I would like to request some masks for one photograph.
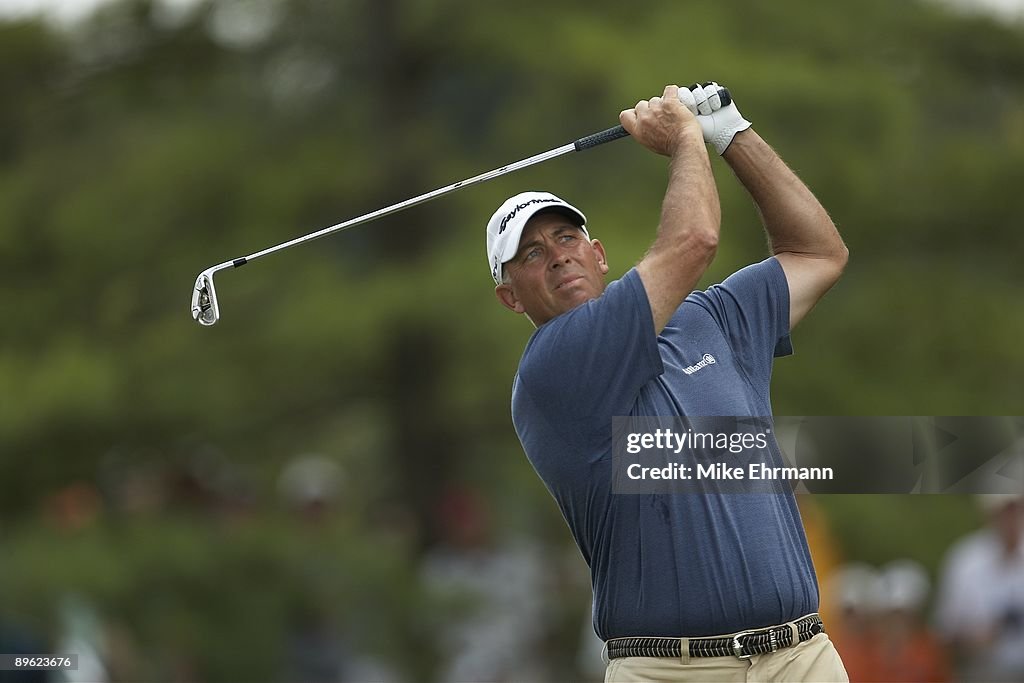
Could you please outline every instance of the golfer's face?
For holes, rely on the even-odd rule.
[[[518,312],[525,312],[537,326],[602,294],[604,287],[604,274],[608,272],[604,250],[597,240],[591,241],[583,231],[564,216],[552,212],[532,217],[522,234],[516,256],[504,265],[515,305],[509,306]]]

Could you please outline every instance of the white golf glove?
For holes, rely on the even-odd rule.
[[[713,145],[718,154],[722,155],[737,133],[750,127],[752,123],[744,119],[731,99],[731,95],[726,95],[727,104],[723,106],[722,88],[713,81],[702,86],[697,84],[679,89],[679,99],[696,117],[702,128],[704,142]]]

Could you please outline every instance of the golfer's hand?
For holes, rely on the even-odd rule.
[[[742,117],[730,95],[728,103],[724,107],[720,93],[722,89],[716,82],[710,82],[703,85],[695,84],[687,88],[679,89],[679,97],[689,111],[695,115],[700,124],[705,142],[712,145],[720,156],[722,155],[737,133],[750,127],[751,123]]]
[[[665,88],[663,96],[639,101],[634,108],[621,111],[620,116],[620,123],[631,136],[647,148],[659,154],[672,157],[694,136],[702,135],[702,129],[695,116],[680,100],[680,89],[674,85],[670,85]]]

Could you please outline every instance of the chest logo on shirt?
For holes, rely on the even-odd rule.
[[[683,368],[683,372],[688,375],[691,375],[696,372],[709,365],[712,365],[716,363],[716,359],[710,353],[706,353],[699,362],[693,365]]]

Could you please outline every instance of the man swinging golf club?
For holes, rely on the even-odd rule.
[[[640,262],[620,279],[605,285],[609,265],[603,244],[588,235],[584,213],[554,195],[528,191],[505,201],[487,224],[487,258],[501,304],[528,317],[537,328],[524,351],[513,386],[512,417],[526,454],[558,504],[592,573],[594,629],[607,644],[607,681],[728,681],[769,680],[846,681],[846,672],[817,615],[818,586],[793,493],[757,495],[613,495],[611,463],[613,416],[771,416],[769,388],[773,357],[791,354],[790,331],[841,276],[848,251],[823,206],[741,115],[728,94],[714,83],[680,89],[670,84],[662,94],[620,113],[621,126],[640,144],[670,159],[668,184],[654,241]],[[715,256],[719,238],[720,204],[705,142],[722,155],[751,196],[760,213],[773,255],[746,267],[705,291],[692,291]]]

